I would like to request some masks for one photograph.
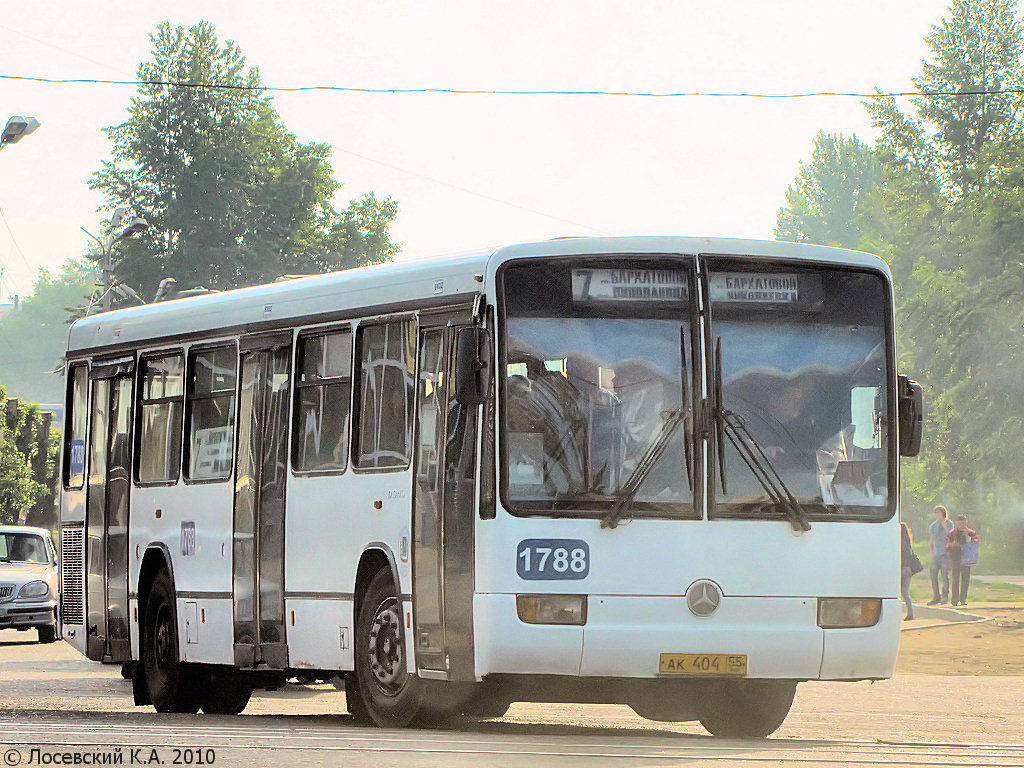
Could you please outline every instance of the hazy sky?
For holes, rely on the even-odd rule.
[[[334,85],[365,87],[767,92],[907,90],[927,51],[922,39],[946,13],[946,0],[724,0],[531,2],[524,0],[325,2],[248,0],[56,2],[8,2],[0,16],[0,74],[64,78],[131,79],[152,48],[148,36],[162,20],[189,27],[203,18],[240,46],[267,86]],[[391,232],[407,258],[573,234],[683,234],[770,238],[785,192],[819,129],[874,138],[866,112],[857,98],[777,99],[656,99],[546,96],[384,95],[313,92],[274,95],[283,123],[301,138],[332,144],[335,177],[344,184],[336,205],[371,190],[396,198],[401,212]],[[28,293],[38,267],[53,269],[86,250],[88,239],[78,227],[99,231],[101,196],[87,189],[88,178],[110,151],[102,128],[123,122],[134,89],[128,86],[43,84],[0,79],[0,124],[11,115],[35,116],[43,123],[36,133],[0,154],[0,265],[5,269],[0,297]]]

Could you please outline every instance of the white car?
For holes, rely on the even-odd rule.
[[[56,638],[57,574],[56,555],[49,533],[40,527],[0,526],[0,629],[12,628],[19,630],[36,629],[40,643],[53,643]]]

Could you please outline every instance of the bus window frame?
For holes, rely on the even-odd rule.
[[[291,442],[289,450],[289,464],[292,475],[298,477],[338,476],[347,474],[350,469],[355,469],[352,459],[353,450],[352,443],[356,388],[354,372],[355,368],[356,334],[355,322],[345,322],[322,326],[303,328],[297,332],[294,343],[294,348],[291,403]],[[349,411],[346,435],[345,466],[339,469],[325,469],[305,470],[297,468],[297,453],[300,436],[297,421],[299,417],[299,398],[300,390],[319,386],[323,387],[345,381],[343,377],[333,377],[317,382],[300,382],[300,367],[302,362],[303,342],[311,338],[347,332],[351,338],[349,361]]]
[[[609,509],[545,510],[519,509],[509,500],[507,430],[505,411],[508,397],[506,387],[508,377],[505,373],[508,362],[507,334],[508,312],[504,276],[508,269],[525,265],[548,264],[565,265],[568,270],[577,267],[599,267],[603,264],[616,264],[628,261],[666,266],[675,261],[687,273],[687,287],[690,298],[685,315],[679,324],[687,326],[689,335],[687,369],[682,375],[690,375],[689,390],[693,421],[691,450],[694,470],[690,492],[690,510],[685,514],[669,514],[661,511],[640,509],[630,512],[630,518],[690,522],[706,520],[704,504],[706,493],[702,474],[698,469],[704,464],[699,457],[706,448],[701,438],[701,377],[707,377],[707,366],[700,358],[704,343],[701,337],[700,310],[696,297],[700,282],[697,273],[698,253],[617,253],[582,253],[569,256],[548,255],[510,260],[499,265],[495,274],[496,305],[497,323],[494,328],[496,339],[495,377],[498,402],[495,409],[497,441],[496,462],[496,498],[507,513],[518,518],[577,519],[601,519],[608,515]],[[620,309],[621,316],[628,317],[627,309]],[[615,317],[614,312],[600,317]]]
[[[63,490],[71,492],[76,491],[82,491],[86,488],[87,472],[87,460],[89,441],[89,428],[91,381],[89,360],[77,360],[68,364],[66,376],[65,397],[65,427],[61,440],[62,453],[61,466],[61,486]],[[84,391],[85,423],[83,464],[81,483],[74,485],[69,484],[71,452],[70,443],[73,436],[74,408],[73,392],[75,383],[74,374],[80,370],[84,370]]]
[[[358,459],[359,444],[357,437],[360,433],[361,425],[362,369],[361,357],[360,336],[361,328],[412,321],[413,325],[413,338],[417,341],[414,353],[414,382],[419,375],[418,347],[419,321],[419,311],[367,317],[353,323],[352,414],[350,418],[350,453],[348,465],[354,473],[363,474],[391,473],[408,471],[412,468],[415,449],[417,412],[414,386],[412,403],[411,424],[412,431],[409,447],[409,457],[404,465],[381,466],[360,466]]]
[[[173,487],[181,481],[184,471],[185,437],[184,433],[185,417],[185,405],[188,379],[187,352],[182,346],[166,349],[150,350],[140,353],[136,367],[134,414],[135,420],[132,475],[133,485],[140,488],[159,487]],[[180,440],[177,471],[174,480],[142,481],[140,477],[142,450],[143,408],[147,405],[169,403],[180,399],[182,415],[179,420]],[[170,396],[147,400],[143,397],[145,365],[150,361],[179,355],[182,361],[182,393],[177,396]]]
[[[224,339],[192,345],[185,350],[186,360],[185,383],[184,393],[185,399],[183,426],[189,426],[189,433],[183,433],[182,448],[182,482],[186,485],[204,485],[231,482],[235,469],[238,432],[238,406],[240,394],[240,386],[239,375],[240,361],[238,337]],[[231,461],[226,475],[222,477],[196,479],[191,477],[188,470],[191,460],[192,445],[191,432],[192,402],[196,399],[210,399],[224,396],[225,390],[216,395],[205,395],[199,398],[190,397],[194,356],[205,352],[229,348],[234,352],[235,370],[235,385],[232,391],[233,397],[231,439]]]
[[[888,523],[899,509],[899,461],[896,424],[896,367],[893,282],[891,276],[882,269],[860,264],[838,261],[801,259],[789,257],[753,257],[741,254],[701,253],[697,256],[702,262],[702,291],[706,291],[712,272],[763,268],[780,271],[798,270],[870,275],[880,281],[885,312],[883,327],[885,349],[887,397],[886,416],[888,421],[887,470],[887,501],[877,514],[852,514],[808,512],[807,518],[811,523],[826,522]],[[708,442],[707,507],[709,520],[744,520],[757,521],[786,519],[784,514],[772,515],[737,514],[719,511],[717,504],[716,491],[719,486],[716,439],[712,428]],[[713,398],[715,319],[715,305],[711,301],[709,293],[704,293],[704,303],[706,358],[709,398]]]

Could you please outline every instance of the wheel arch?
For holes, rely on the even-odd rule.
[[[401,604],[405,602],[401,587],[401,582],[397,565],[393,552],[384,542],[371,542],[365,546],[361,554],[357,568],[353,601],[356,616],[371,580],[378,571],[386,569],[390,574]]]
[[[151,542],[146,548],[140,568],[137,594],[138,598],[138,613],[139,619],[137,623],[140,634],[139,645],[140,659],[142,654],[141,641],[141,635],[142,617],[144,617],[151,587],[160,570],[166,570],[171,581],[172,590],[175,590],[175,582],[171,555],[168,547],[163,542]]]

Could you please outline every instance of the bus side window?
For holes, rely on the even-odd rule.
[[[137,482],[145,484],[176,483],[180,474],[184,385],[184,358],[180,353],[161,357],[144,359],[142,363],[139,418],[140,422],[140,437],[136,475]]]
[[[203,481],[228,479],[231,471],[234,430],[237,354],[234,346],[197,351],[189,355],[188,409],[189,413],[188,476],[191,480]]]
[[[67,423],[69,427],[65,434],[64,459],[63,474],[65,487],[69,489],[79,489],[83,487],[85,478],[86,435],[88,419],[88,367],[83,364],[73,366],[69,375],[68,410]]]
[[[357,330],[357,353],[360,369],[355,455],[355,465],[362,468],[407,467],[410,461],[412,449],[412,420],[415,395],[415,321],[410,319],[381,324],[362,326]]]
[[[296,384],[296,396],[293,455],[293,466],[296,471],[344,471],[347,463],[349,419],[351,392],[351,360],[352,342],[351,331],[347,329],[342,331],[303,337],[299,341],[299,374]]]

